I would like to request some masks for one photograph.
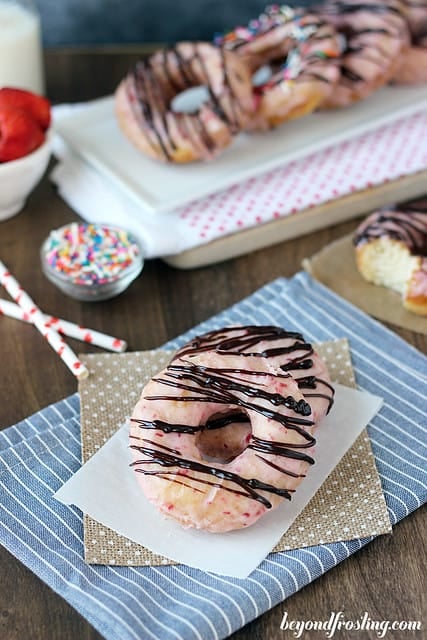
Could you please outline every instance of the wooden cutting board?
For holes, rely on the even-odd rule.
[[[180,269],[187,269],[205,266],[232,258],[325,228],[370,212],[387,204],[407,201],[427,194],[427,170],[352,194],[299,212],[295,214],[225,236],[189,250],[162,258],[167,264]]]

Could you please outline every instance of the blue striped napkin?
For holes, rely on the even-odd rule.
[[[272,554],[246,579],[234,579],[202,572],[185,566],[137,567],[92,566],[84,564],[82,515],[76,508],[63,505],[52,498],[53,493],[80,467],[79,401],[76,393],[0,433],[0,540],[6,548],[71,604],[108,640],[176,639],[187,640],[220,640],[294,593],[368,543],[372,537]],[[426,436],[427,358],[384,327],[302,272],[289,280],[278,279],[239,303],[164,346],[174,349],[199,332],[234,323],[279,324],[289,329],[301,330],[310,341],[323,341],[345,336],[349,339],[359,387],[384,398],[384,405],[368,428],[392,523],[396,523],[424,503],[427,497]]]

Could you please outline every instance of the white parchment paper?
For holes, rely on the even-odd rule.
[[[129,465],[131,461],[128,438],[128,427],[124,426],[69,480],[55,493],[55,498],[66,504],[73,504],[102,524],[157,553],[178,562],[203,570],[239,578],[246,578],[269,553],[301,512],[381,406],[382,398],[337,384],[334,407],[316,432],[316,462],[290,501],[286,501],[277,509],[265,515],[256,523],[246,529],[220,534],[182,528],[177,522],[162,515],[146,500],[137,482],[135,472]]]

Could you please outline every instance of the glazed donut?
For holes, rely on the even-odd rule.
[[[411,37],[411,45],[402,57],[401,61],[392,79],[393,84],[404,84],[408,85],[417,84],[422,84],[427,82],[427,0],[403,0],[407,11],[406,15]]]
[[[333,404],[333,392],[326,366],[300,334],[275,327],[244,326],[220,329],[197,337],[179,350],[168,366],[146,385],[130,419],[130,445],[133,460],[132,464],[144,494],[162,513],[175,519],[185,527],[193,527],[213,532],[224,532],[249,526],[269,510],[289,499],[313,462],[314,429]]]
[[[328,97],[339,77],[337,59],[342,49],[342,43],[333,26],[316,14],[293,9],[289,7],[273,5],[245,28],[238,28],[222,37],[217,37],[215,42],[227,50],[231,50],[242,57],[253,73],[265,65],[270,67],[271,74],[267,81],[254,87],[258,106],[256,117],[249,123],[251,129],[265,129],[277,126],[288,120],[304,116],[310,113]]]
[[[331,108],[347,106],[368,96],[391,79],[400,63],[401,57],[409,45],[409,33],[403,5],[399,0],[389,0],[385,3],[374,0],[365,0],[361,3],[356,0],[329,0],[322,9],[322,16],[333,24],[346,38],[346,46],[340,61],[340,81],[321,106]]]
[[[421,39],[427,35],[427,0],[403,0],[403,3],[406,9],[406,17],[412,38],[415,40]]]
[[[385,209],[372,213],[359,227],[354,238],[357,268],[363,277],[374,284],[387,287],[402,295],[403,306],[410,311],[420,315],[427,315],[427,199],[396,209]]]
[[[415,85],[427,83],[427,35],[426,38],[415,43],[408,49],[402,57],[401,62],[392,78],[392,84]]]
[[[295,10],[283,4],[280,8],[280,19],[273,20],[268,13],[273,10],[267,7],[264,13],[260,14],[257,19],[251,20],[247,26],[237,26],[234,30],[221,34],[216,34],[214,38],[214,45],[238,54],[253,73],[265,64],[269,63],[273,60],[282,59],[289,47],[288,26],[284,26],[295,17]]]
[[[223,51],[209,43],[182,42],[171,48],[160,50],[147,59],[137,62],[117,88],[115,96],[115,111],[120,128],[129,140],[138,148],[152,158],[165,162],[184,163],[212,158],[231,143],[234,135],[244,128],[253,114],[255,106],[252,94],[250,74],[243,62],[232,52]],[[182,113],[172,110],[171,102],[181,92],[201,85],[208,87],[209,99],[194,113]]]

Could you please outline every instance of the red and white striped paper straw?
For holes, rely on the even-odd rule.
[[[127,349],[127,345],[126,341],[111,336],[76,324],[50,315],[43,314],[46,327],[51,327],[61,334],[114,352],[121,353]],[[5,299],[0,299],[0,315],[3,315],[30,323],[32,323],[30,316],[18,305]]]
[[[0,261],[0,282],[9,294],[28,316],[33,324],[45,338],[52,348],[56,351],[63,361],[78,379],[84,379],[89,375],[89,371],[72,350],[68,347],[59,334],[59,333],[50,327],[46,327],[45,319],[41,311],[30,297],[22,288],[18,282],[8,270],[4,263]]]

